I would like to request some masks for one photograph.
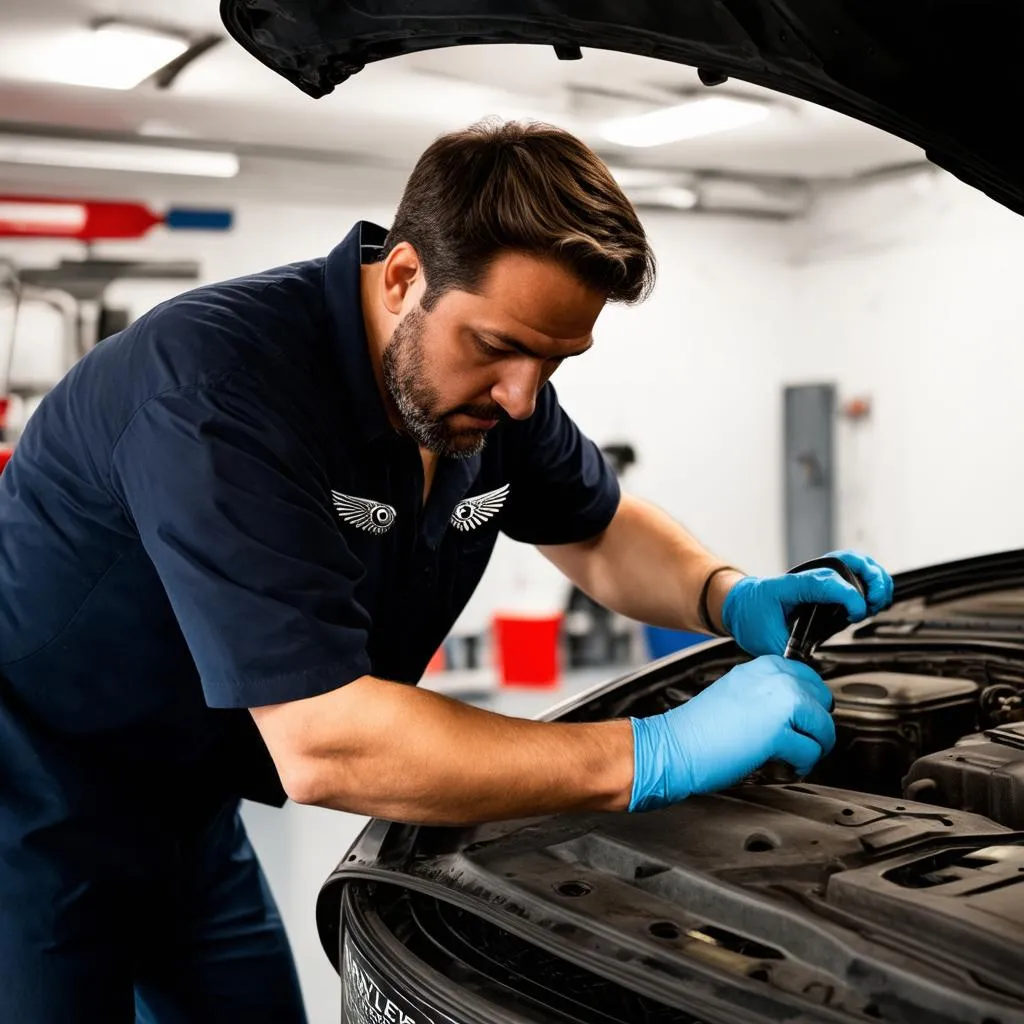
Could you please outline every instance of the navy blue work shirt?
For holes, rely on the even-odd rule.
[[[329,256],[194,290],[155,308],[82,359],[38,407],[0,481],[0,792],[19,794],[6,813],[45,826],[53,817],[118,799],[158,801],[168,815],[226,794],[282,803],[285,794],[246,708],[317,696],[365,675],[415,683],[480,581],[499,531],[526,543],[560,544],[592,537],[607,527],[619,503],[618,484],[602,455],[563,412],[550,385],[542,389],[532,418],[495,427],[481,456],[440,460],[426,506],[418,447],[390,425],[372,371],[360,300],[360,265],[379,257],[387,232],[364,221]]]

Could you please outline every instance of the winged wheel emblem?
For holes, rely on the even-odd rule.
[[[392,506],[368,499],[347,495],[332,490],[333,503],[341,519],[358,529],[378,535],[386,533],[393,525],[396,519],[396,511]]]
[[[498,489],[467,499],[458,504],[452,513],[451,522],[456,529],[465,532],[476,529],[499,512],[505,503],[509,490],[510,485],[506,484]]]

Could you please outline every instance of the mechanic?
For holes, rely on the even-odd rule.
[[[867,556],[839,555],[865,581],[868,601],[831,571],[758,578],[730,569],[659,509],[621,492],[611,467],[561,408],[549,379],[561,362],[585,354],[606,301],[638,302],[652,286],[655,262],[637,215],[605,166],[583,143],[555,127],[490,122],[439,138],[416,163],[390,230],[360,222],[329,256],[194,290],[159,306],[85,356],[39,406],[0,482],[0,1019],[6,1024],[143,1021],[303,1021],[303,1012],[287,938],[238,814],[239,800],[294,801],[417,823],[461,823],[570,811],[645,811],[734,783],[773,757],[805,774],[834,742],[830,692],[810,667],[782,660],[788,616],[799,602],[840,602],[855,621],[891,602],[892,579]],[[657,717],[587,724],[543,723],[499,716],[408,685],[416,683],[483,574],[499,531],[539,548],[571,581],[611,609],[651,624],[731,635],[753,656],[686,704]]]

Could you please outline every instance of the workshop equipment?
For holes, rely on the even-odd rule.
[[[0,195],[0,237],[62,238],[90,242],[101,240],[142,238],[157,225],[173,230],[227,231],[232,227],[233,215],[231,210],[172,207],[160,213],[139,202],[94,200],[36,196]]]
[[[649,625],[645,624],[643,628],[643,635],[648,657],[653,661],[668,656],[686,648],[701,643],[706,642],[709,638],[706,634]]]
[[[11,374],[18,314],[29,303],[40,303],[57,311],[61,318],[63,329],[62,357],[59,377],[106,336],[127,325],[129,319],[126,311],[110,308],[105,301],[106,290],[117,280],[176,280],[194,282],[200,278],[199,262],[191,260],[159,261],[86,259],[80,260],[62,260],[54,267],[19,267],[10,260],[0,264],[7,276],[0,281],[0,292],[8,291],[13,299],[15,312],[0,373],[0,404],[14,396],[27,402],[42,397],[58,380],[13,380]],[[15,427],[7,422],[5,413],[0,440],[14,442]]]
[[[8,260],[0,260],[0,295],[8,291],[11,298],[11,314],[6,338],[0,339],[3,355],[0,370],[0,443],[7,441],[8,416],[10,409],[10,393],[11,371],[15,343],[23,297],[21,285],[15,264]],[[9,454],[0,461],[0,470],[9,458]]]
[[[635,623],[601,604],[572,583],[566,606],[564,625],[567,664],[571,668],[601,667],[631,663],[636,632]],[[620,480],[629,468],[637,462],[637,454],[633,445],[627,442],[617,442],[603,445],[601,451],[611,469]],[[666,647],[672,638],[663,634],[653,639]],[[662,657],[671,652],[654,653],[654,643],[649,643],[652,658]],[[687,644],[684,640],[671,650],[676,650]]]
[[[61,375],[103,338],[129,325],[129,311],[109,307],[104,300],[106,289],[116,280],[129,279],[197,281],[199,277],[199,264],[190,260],[166,262],[97,259],[88,249],[84,260],[63,260],[55,267],[23,268],[8,260],[0,263],[0,293],[9,292],[13,300],[13,317],[0,368],[0,442],[12,442],[17,431],[7,419],[12,396],[27,402],[40,398],[56,383],[56,379],[12,382],[11,371],[19,313],[26,301],[48,305],[61,315],[64,331]],[[84,242],[89,247],[98,240],[142,239],[156,225],[170,230],[227,231],[233,226],[232,210],[172,207],[160,212],[138,201],[117,201],[30,195],[1,195],[0,200],[0,237],[62,239]],[[10,443],[0,453],[0,470],[10,456]]]
[[[493,620],[498,667],[501,683],[506,686],[526,686],[540,688],[556,688],[560,674],[559,644],[564,617],[561,612],[549,615],[496,615]]]

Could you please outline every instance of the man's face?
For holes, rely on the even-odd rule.
[[[384,383],[406,430],[420,446],[436,454],[451,457],[472,457],[484,448],[488,431],[505,418],[520,420],[532,415],[539,390],[563,360],[586,351],[592,343],[592,331],[606,297],[590,289],[555,262],[517,253],[503,253],[494,260],[478,294],[447,291],[428,314],[420,304],[424,288],[411,288],[405,302],[406,309],[383,352]]]

